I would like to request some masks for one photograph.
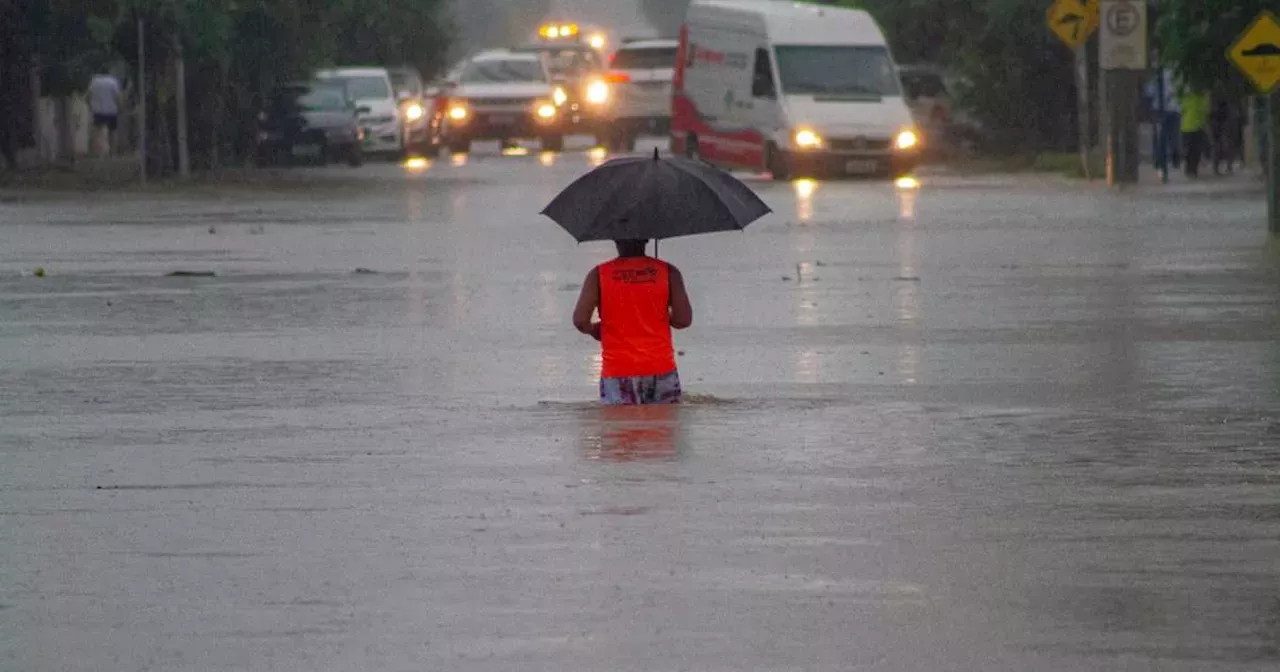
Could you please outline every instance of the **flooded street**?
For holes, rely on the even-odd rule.
[[[1280,657],[1280,258],[1264,246],[1263,199],[1255,195],[1112,191],[1048,178],[921,175],[918,184],[746,180],[776,212],[743,232],[664,241],[660,255],[683,269],[695,310],[694,327],[675,336],[688,403],[680,408],[602,409],[597,404],[598,346],[569,322],[584,274],[611,254],[611,245],[579,244],[537,212],[567,183],[605,158],[578,147],[562,155],[499,156],[492,147],[423,164],[296,170],[284,189],[20,199],[0,206],[0,670],[322,670],[911,671],[1276,670]]]

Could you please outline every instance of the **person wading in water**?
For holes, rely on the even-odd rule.
[[[674,404],[680,402],[682,394],[670,329],[686,329],[692,324],[692,309],[680,271],[674,266],[645,254],[647,240],[620,240],[615,242],[619,257],[594,268],[586,277],[573,316],[574,325],[581,332],[601,342],[603,351],[600,393],[602,403],[610,405],[639,404]],[[600,321],[592,320],[598,309]]]

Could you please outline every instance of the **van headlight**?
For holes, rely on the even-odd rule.
[[[824,143],[822,137],[817,133],[810,129],[800,129],[795,132],[794,137],[795,146],[801,150],[812,150],[821,149]]]
[[[603,81],[597,80],[591,82],[586,89],[586,100],[590,103],[598,105],[606,103],[609,98],[609,85]]]
[[[914,130],[908,129],[904,129],[897,134],[894,141],[894,147],[898,150],[909,150],[914,149],[919,145],[920,139],[918,135]]]
[[[568,95],[564,88],[557,86],[552,93],[552,101],[557,107],[562,106],[568,101]]]

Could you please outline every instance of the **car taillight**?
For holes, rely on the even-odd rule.
[[[631,78],[630,75],[624,72],[613,72],[605,73],[604,77],[605,81],[612,84],[627,83],[631,82]]]

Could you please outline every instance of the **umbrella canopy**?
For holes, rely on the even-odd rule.
[[[771,211],[747,186],[727,173],[701,161],[682,158],[660,158],[656,149],[652,157],[630,157],[611,160],[577,180],[558,195],[541,213],[558,223],[579,242],[602,240],[655,240],[706,233],[744,229],[747,225]]]

